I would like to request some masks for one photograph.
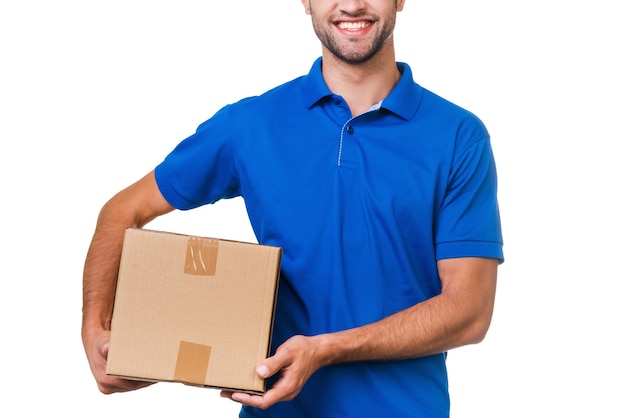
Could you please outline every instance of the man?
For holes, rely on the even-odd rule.
[[[117,270],[125,228],[142,226],[175,208],[184,210],[242,195],[258,242],[284,248],[271,356],[255,370],[271,387],[263,396],[226,392],[221,395],[243,404],[240,417],[445,417],[450,414],[445,361],[448,349],[482,341],[489,327],[493,310],[498,265],[503,258],[496,190],[496,173],[487,131],[475,116],[415,84],[408,64],[396,63],[393,41],[396,13],[403,8],[404,0],[301,0],[322,45],[322,57],[315,62],[309,74],[255,97],[224,107],[182,143],[151,173],[116,195],[102,208],[85,264],[84,281],[83,340],[90,366],[102,393],[136,390],[148,383],[123,380],[104,374]]]

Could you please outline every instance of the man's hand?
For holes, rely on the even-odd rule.
[[[266,409],[279,402],[291,400],[296,397],[312,374],[325,364],[325,356],[322,347],[323,336],[310,337],[300,336],[294,336],[289,339],[278,348],[275,355],[264,360],[256,369],[257,376],[266,379],[280,372],[280,377],[274,385],[263,396],[236,392],[222,391],[221,396],[243,404],[262,409]]]
[[[110,394],[118,392],[125,392],[134,390],[151,385],[154,382],[135,381],[117,378],[106,374],[106,366],[109,344],[110,331],[105,331],[97,337],[90,338],[85,336],[83,339],[85,349],[91,370],[100,391],[105,394]]]

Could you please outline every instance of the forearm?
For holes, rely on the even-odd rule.
[[[130,227],[142,227],[156,217],[174,209],[160,195],[152,172],[139,181],[117,194],[105,204],[99,214],[94,234],[86,258],[83,273],[83,334],[93,331],[109,330],[117,281],[117,276],[125,230]]]
[[[114,203],[110,202],[105,205],[100,213],[94,234],[86,257],[83,274],[83,333],[90,329],[110,329],[110,321],[115,293],[120,256],[125,228],[136,226],[133,218],[121,210],[116,210]]]
[[[462,268],[449,269],[442,267],[444,278],[444,288],[441,294],[374,323],[341,332],[319,336],[320,351],[326,365],[344,362],[376,360],[393,360],[420,357],[443,352],[461,346],[480,342],[486,334],[492,317],[495,291],[497,260],[463,260]],[[456,278],[461,274],[468,276],[461,279]],[[451,274],[455,275],[453,279],[447,276]]]
[[[480,326],[472,325],[470,320],[461,320],[452,313],[447,311],[446,303],[436,297],[372,324],[336,333],[321,335],[320,343],[326,359],[326,364],[331,364],[358,361],[381,360],[395,360],[420,357],[443,352],[464,345],[477,342],[481,339],[482,331],[478,330]]]

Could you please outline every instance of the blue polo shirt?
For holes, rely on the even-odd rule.
[[[284,248],[272,350],[294,334],[313,335],[366,325],[439,294],[442,288],[435,265],[438,259],[470,256],[503,259],[501,234],[496,191],[496,172],[487,130],[477,117],[414,83],[409,65],[397,63],[402,76],[388,97],[364,114],[353,117],[344,99],[330,91],[322,78],[321,58],[315,62],[309,74],[286,83],[258,97],[249,97],[221,109],[174,149],[155,170],[158,185],[165,198],[177,209],[188,209],[242,195],[258,242]],[[265,411],[243,407],[241,417],[448,417],[449,403],[445,353],[413,360],[341,364],[322,368],[314,374],[294,401],[280,403]]]

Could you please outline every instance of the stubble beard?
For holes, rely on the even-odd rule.
[[[367,62],[375,56],[392,36],[395,22],[392,18],[387,21],[376,34],[371,44],[366,48],[358,44],[356,40],[352,41],[348,40],[346,41],[349,45],[348,47],[342,46],[341,41],[338,37],[334,37],[330,30],[327,30],[316,22],[313,18],[313,27],[316,34],[322,44],[327,49],[336,57],[340,60],[350,64],[362,64]]]

